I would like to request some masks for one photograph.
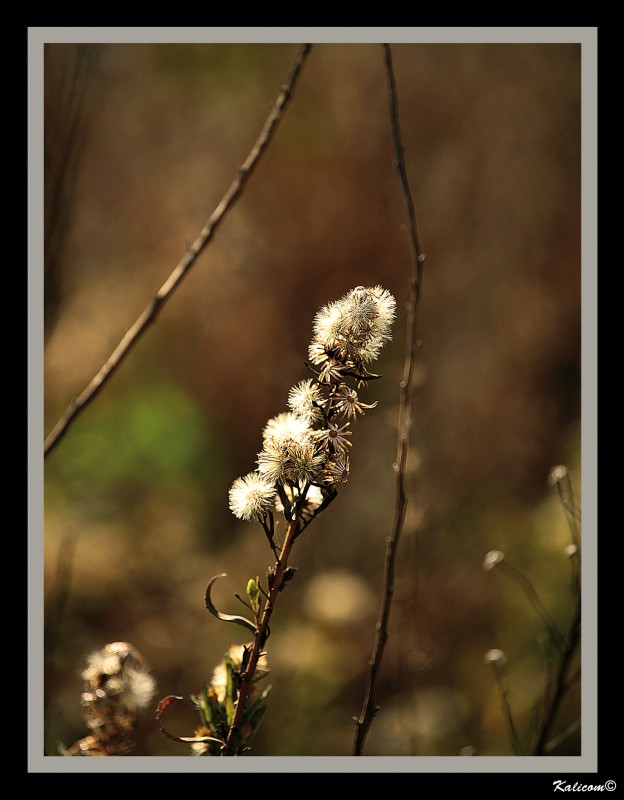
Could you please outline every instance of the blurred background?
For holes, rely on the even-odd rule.
[[[254,468],[265,421],[286,409],[288,389],[307,375],[304,365],[316,310],[355,286],[383,284],[399,303],[393,339],[374,366],[384,377],[370,384],[362,399],[380,404],[354,425],[350,481],[296,544],[291,563],[299,568],[274,614],[268,648],[272,694],[252,755],[351,755],[381,594],[386,537],[392,526],[399,384],[403,366],[410,261],[403,203],[394,169],[383,52],[379,44],[318,44],[312,49],[276,135],[243,193],[177,292],[113,377],[45,461],[45,744],[50,756],[86,733],[80,707],[81,673],[90,652],[118,639],[133,643],[151,665],[160,698],[173,693],[186,698],[167,714],[168,729],[189,736],[198,722],[190,702],[231,644],[247,641],[243,629],[217,621],[204,607],[204,590],[210,577],[225,571],[212,596],[223,612],[242,613],[237,599],[250,577],[263,576],[273,559],[260,526],[236,520],[227,507],[231,483]],[[392,47],[406,162],[425,255],[409,475],[409,508],[399,550],[395,597],[377,698],[380,706],[363,755],[453,756],[469,746],[479,755],[514,755],[487,651],[498,647],[506,653],[511,706],[520,737],[528,748],[544,686],[543,624],[517,582],[481,567],[486,552],[496,548],[529,579],[548,611],[563,629],[571,616],[569,527],[547,473],[554,464],[567,464],[580,500],[581,271],[580,266],[580,46],[572,44],[397,44]],[[91,380],[200,232],[244,161],[299,51],[297,44],[53,44],[45,51],[45,433]],[[191,751],[160,734],[151,709],[140,717],[133,755],[180,756]],[[560,710],[555,733],[580,717],[578,683]],[[579,734],[567,739],[554,755],[578,755]]]

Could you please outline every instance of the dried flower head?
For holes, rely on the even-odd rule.
[[[549,473],[548,481],[551,486],[554,486],[567,476],[568,472],[566,467],[562,465],[557,465],[552,467]]]
[[[132,747],[137,712],[147,706],[154,696],[156,689],[155,682],[142,656],[133,646],[126,642],[114,642],[89,655],[87,667],[81,672],[86,685],[80,699],[84,718],[92,733],[76,742],[62,754],[69,756],[111,756],[128,752]]]
[[[326,427],[315,431],[314,435],[317,442],[323,446],[327,446],[332,453],[343,453],[348,452],[347,448],[352,446],[352,442],[347,438],[353,434],[347,429],[351,422],[348,422],[341,426],[335,423],[329,422]]]
[[[319,476],[324,464],[325,457],[313,440],[306,437],[302,439],[268,437],[264,442],[263,449],[258,455],[258,471],[268,481],[282,484],[289,481],[296,483],[313,481]]]
[[[237,518],[244,520],[260,519],[273,509],[276,491],[273,483],[257,472],[252,472],[247,475],[235,480],[229,492],[229,507]]]
[[[323,483],[328,486],[335,486],[347,482],[350,470],[349,458],[347,453],[334,453],[326,462],[323,473]]]
[[[491,570],[504,560],[504,555],[502,551],[497,550],[493,550],[488,552],[484,558],[482,566],[484,570],[489,571]]]
[[[325,461],[325,456],[323,452],[319,450],[314,443],[306,441],[302,443],[293,441],[288,445],[288,479],[294,483],[304,484],[316,480],[320,474]]]
[[[216,738],[213,731],[209,726],[201,725],[194,730],[195,741],[190,744],[192,756],[204,756],[209,754],[215,743],[211,741],[212,738]]]
[[[377,406],[377,401],[371,404],[363,403],[359,398],[357,392],[342,384],[334,396],[333,408],[344,417],[350,420],[356,420],[356,412],[364,416],[364,409],[371,409]]]
[[[504,652],[502,650],[494,648],[487,651],[484,657],[484,662],[497,666],[503,666],[506,660]]]
[[[288,479],[288,444],[282,440],[270,436],[264,439],[262,451],[258,454],[257,463],[259,472],[266,481],[271,485],[278,483],[282,483]]]
[[[288,405],[297,418],[304,420],[309,426],[321,422],[324,418],[323,408],[326,404],[326,400],[320,387],[316,381],[312,379],[308,379],[300,382],[291,388],[288,398]]]
[[[310,437],[311,431],[310,424],[303,416],[290,412],[283,412],[275,417],[271,418],[264,427],[263,434],[263,440],[271,438],[279,442],[293,439],[299,441],[305,440]]]
[[[327,362],[332,362],[334,372],[340,364],[349,369],[363,370],[363,365],[376,359],[382,346],[391,338],[391,325],[395,317],[397,303],[391,293],[379,286],[371,288],[359,286],[345,295],[341,300],[330,303],[319,310],[315,317],[313,326],[314,336],[309,348],[311,362],[322,367],[321,373],[327,381],[330,374]]]
[[[86,686],[85,695],[100,697],[116,697],[119,703],[129,710],[134,712],[147,706],[155,694],[155,683],[140,653],[131,645],[125,642],[116,642],[105,645],[102,649],[91,654],[88,659],[88,665],[82,673]]]
[[[377,403],[365,403],[348,383],[354,381],[359,389],[372,379],[381,377],[367,371],[366,365],[377,357],[381,348],[391,337],[391,326],[396,314],[396,301],[390,292],[378,285],[373,287],[357,286],[339,300],[330,302],[318,311],[313,322],[313,337],[308,349],[310,370],[315,376],[299,382],[290,389],[287,402],[289,410],[270,419],[264,427],[262,448],[257,457],[257,469],[252,478],[238,479],[230,491],[230,509],[242,519],[259,518],[273,548],[274,521],[266,516],[270,509],[283,512],[290,523],[296,516],[309,521],[317,509],[325,508],[335,495],[335,487],[347,481],[349,473],[349,451],[352,445],[350,423],[367,410],[376,407]],[[298,502],[299,492],[308,491],[304,502]]]

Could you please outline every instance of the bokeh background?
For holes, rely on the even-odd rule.
[[[184,282],[115,375],[45,461],[45,742],[48,755],[86,733],[80,710],[81,672],[88,654],[110,641],[129,640],[151,664],[160,698],[173,693],[186,698],[167,715],[168,728],[190,736],[197,721],[190,702],[230,644],[247,641],[243,629],[217,621],[204,609],[204,589],[213,574],[228,573],[215,588],[214,601],[229,614],[244,610],[233,596],[273,561],[260,526],[235,520],[227,505],[232,480],[254,469],[265,421],[285,409],[288,389],[307,375],[304,364],[316,309],[357,285],[384,285],[398,300],[394,338],[375,365],[384,378],[369,385],[364,400],[380,404],[354,425],[351,477],[336,500],[297,543],[292,562],[299,570],[275,612],[268,648],[273,690],[252,755],[350,755],[380,600],[385,548],[393,517],[397,417],[410,268],[404,209],[395,175],[382,47],[371,44],[316,44],[304,66],[290,105],[248,186]],[[395,44],[393,54],[405,155],[426,259],[419,327],[407,519],[400,544],[396,590],[378,697],[381,708],[368,737],[364,755],[456,755],[467,746],[480,755],[513,755],[487,650],[500,647],[507,655],[511,707],[521,737],[528,747],[544,684],[543,625],[517,583],[481,567],[485,553],[496,548],[530,579],[548,611],[565,628],[571,612],[570,565],[563,553],[571,534],[547,473],[554,464],[567,464],[580,499],[581,268],[580,255],[580,44]],[[168,276],[216,207],[255,140],[300,47],[295,44],[54,44],[45,52],[45,433],[89,382]],[[140,718],[133,755],[186,756],[188,749],[163,737],[150,710]],[[580,717],[578,682],[559,713],[557,732]],[[576,734],[554,753],[579,754]]]

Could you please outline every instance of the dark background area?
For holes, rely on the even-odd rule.
[[[129,640],[151,664],[160,696],[182,694],[168,726],[187,736],[198,721],[189,702],[232,643],[246,641],[244,630],[218,622],[203,606],[205,584],[218,572],[229,574],[215,587],[214,601],[229,614],[243,610],[233,596],[273,560],[260,526],[236,520],[227,507],[232,481],[254,468],[265,421],[286,409],[288,389],[307,375],[304,363],[317,309],[357,285],[384,285],[399,303],[393,338],[374,365],[384,378],[369,385],[363,400],[380,404],[354,424],[351,475],[338,497],[298,541],[291,561],[299,570],[273,617],[268,648],[272,694],[252,755],[350,755],[379,605],[386,537],[392,524],[399,387],[403,365],[410,264],[404,210],[394,167],[382,46],[376,44],[318,44],[308,58],[287,111],[247,188],[158,320],[45,462],[45,743],[49,755],[86,733],[80,710],[81,672],[88,654],[110,641]],[[554,464],[567,464],[580,500],[581,477],[580,46],[572,44],[397,44],[392,47],[406,162],[426,256],[408,480],[410,500],[400,551],[396,591],[378,698],[382,708],[371,729],[364,755],[455,755],[468,745],[483,755],[513,755],[486,651],[500,647],[507,655],[511,706],[524,741],[533,733],[544,680],[541,621],[517,584],[481,566],[487,550],[498,549],[529,578],[551,615],[565,628],[570,614],[569,529],[547,473]],[[246,157],[296,56],[298,45],[62,45],[45,46],[45,432],[90,381],[199,233]],[[189,751],[161,735],[150,710],[140,718],[134,755],[184,755]],[[579,718],[578,685],[559,714],[557,732]],[[578,755],[579,735],[568,740],[556,755]]]

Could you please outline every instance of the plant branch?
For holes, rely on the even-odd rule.
[[[223,198],[200,233],[149,304],[123,337],[104,365],[79,396],[73,400],[46,438],[44,444],[44,458],[48,455],[61,439],[78,415],[99,393],[113,373],[117,369],[141,336],[154,321],[165,303],[169,300],[200,254],[211,240],[219,225],[242,191],[272,138],[276,127],[292,95],[292,91],[306,57],[313,46],[305,43],[299,52],[288,77],[275,102],[254,145]]]
[[[548,741],[556,715],[567,690],[570,686],[572,679],[568,680],[567,673],[580,639],[581,613],[581,603],[579,597],[575,610],[566,641],[562,651],[556,675],[551,684],[551,688],[546,700],[542,718],[539,726],[537,740],[534,751],[534,755],[544,755],[549,752]]]
[[[407,305],[406,342],[406,352],[402,379],[400,385],[397,457],[394,467],[396,478],[396,497],[394,517],[391,533],[386,539],[385,569],[380,610],[371,657],[368,666],[367,684],[360,716],[355,719],[356,727],[353,754],[357,756],[361,755],[370,726],[379,708],[376,704],[377,681],[388,634],[388,627],[394,588],[396,558],[400,536],[403,528],[407,504],[405,485],[406,466],[409,447],[414,358],[418,347],[417,332],[417,317],[421,293],[423,266],[425,257],[421,250],[415,212],[407,175],[399,123],[397,94],[392,62],[391,47],[384,43],[385,60],[391,128],[395,155],[394,165],[397,172],[406,211],[411,259],[410,299]]]
[[[268,600],[264,608],[262,615],[254,640],[253,647],[245,671],[241,676],[235,713],[226,741],[221,752],[222,756],[236,755],[239,726],[253,683],[254,676],[258,662],[270,633],[269,624],[275,605],[278,594],[284,586],[284,574],[286,570],[290,554],[299,529],[299,519],[296,518],[288,523],[284,543],[277,561]]]
[[[545,744],[543,750],[545,755],[549,754],[581,730],[581,720],[579,719],[572,723],[560,734]]]
[[[502,711],[507,723],[510,739],[515,755],[524,755],[524,751],[515,725],[509,699],[509,687],[504,663],[494,663],[493,665],[499,690]]]
[[[555,622],[542,603],[530,580],[522,573],[511,565],[505,560],[500,562],[499,568],[504,571],[521,585],[529,601],[541,618],[557,648],[561,651],[565,648],[564,638]]]

